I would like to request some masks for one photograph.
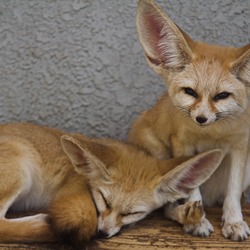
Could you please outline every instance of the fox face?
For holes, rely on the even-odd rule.
[[[105,187],[104,186],[92,191],[93,197],[99,214],[98,217],[98,230],[101,235],[108,237],[110,237],[118,233],[123,226],[127,225],[132,224],[140,220],[150,213],[155,207],[158,207],[156,201],[152,198],[154,197],[154,193],[146,187],[141,186],[139,189],[138,187],[133,191],[125,191],[128,183],[121,183],[119,184],[111,183]]]
[[[229,121],[236,119],[246,111],[248,104],[248,90],[250,82],[250,44],[240,48],[228,47],[207,44],[193,40],[182,30],[155,4],[153,0],[141,0],[138,5],[137,20],[137,28],[139,39],[145,52],[147,61],[154,71],[160,75],[169,88],[169,97],[176,108],[196,123],[202,126],[221,122],[226,120]]]
[[[130,145],[118,142],[113,142],[105,141],[105,143],[96,141],[87,141],[79,140],[69,136],[63,136],[61,140],[64,151],[70,159],[77,173],[86,176],[89,182],[89,188],[96,206],[98,217],[98,230],[99,234],[106,237],[110,237],[118,233],[122,227],[137,222],[146,216],[152,211],[162,206],[168,202],[173,202],[181,198],[187,197],[194,188],[200,185],[209,178],[219,165],[224,155],[221,149],[212,150],[189,159],[186,158],[174,163],[170,160],[161,161]]]
[[[244,113],[248,105],[247,90],[246,86],[243,84],[232,74],[228,70],[224,69],[221,63],[213,60],[209,61],[205,60],[201,62],[196,62],[186,66],[184,70],[176,75],[172,80],[169,89],[169,95],[175,107],[185,115],[190,118],[196,123],[202,126],[208,125],[216,122],[217,123],[227,121],[232,119],[236,119]]]

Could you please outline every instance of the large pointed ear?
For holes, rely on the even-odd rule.
[[[234,75],[249,87],[250,87],[250,44],[247,45],[239,49],[239,53],[240,55],[237,60],[232,63],[232,71]]]
[[[75,169],[79,174],[83,174],[89,178],[93,178],[100,177],[104,180],[110,182],[111,178],[108,169],[110,163],[111,165],[111,159],[114,159],[114,152],[109,146],[101,144],[85,139],[77,139],[73,137],[64,134],[61,138],[61,143],[64,151],[69,158]]]
[[[190,63],[193,56],[191,48],[194,43],[191,38],[175,24],[152,0],[140,0],[138,5],[137,12],[137,29],[140,41],[144,49],[148,63],[157,73],[161,74],[163,69],[169,69],[180,70],[184,68],[186,64]]]
[[[168,200],[168,201],[172,202],[178,199],[188,197],[192,190],[198,187],[208,179],[214,172],[217,168],[221,162],[224,156],[223,150],[218,149],[214,149],[216,150],[211,150],[200,154],[184,162],[169,172],[164,175],[161,179],[160,183],[157,188],[157,192],[164,195]]]

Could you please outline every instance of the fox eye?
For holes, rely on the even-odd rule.
[[[136,215],[143,214],[146,212],[140,211],[136,212],[124,213],[121,213],[121,216],[126,217],[124,216]]]
[[[198,96],[198,95],[193,89],[188,87],[184,87],[183,89],[186,94],[191,96],[195,98],[199,97]]]
[[[102,196],[102,198],[104,202],[107,209],[110,209],[111,207],[109,203],[107,201],[102,192],[99,191],[101,196]]]
[[[220,93],[215,96],[214,96],[213,100],[216,101],[228,98],[231,94],[232,93],[226,92],[222,92]]]

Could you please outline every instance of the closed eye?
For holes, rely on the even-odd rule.
[[[184,87],[183,90],[186,94],[191,96],[195,98],[199,97],[198,96],[198,95],[193,89],[188,87]]]
[[[107,209],[111,209],[111,206],[110,205],[107,201],[107,200],[101,191],[99,191],[100,194],[104,202]]]
[[[137,211],[139,212],[123,213],[120,214],[122,218],[122,223],[125,225],[137,222],[138,221],[145,217],[147,214],[147,212],[141,211]]]
[[[232,93],[226,92],[222,92],[218,94],[213,97],[213,100],[216,101],[217,101],[228,98],[231,94]]]
[[[143,211],[138,211],[136,212],[122,213],[121,212],[121,216],[125,217],[126,216],[140,215],[147,213]]]

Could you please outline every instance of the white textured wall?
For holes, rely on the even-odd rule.
[[[82,132],[94,136],[108,136],[120,138],[125,138],[128,129],[133,119],[144,109],[151,106],[164,89],[163,82],[147,67],[135,30],[135,22],[136,0],[130,0],[23,0],[0,0],[0,122],[15,121],[31,121],[69,130]],[[180,26],[189,33],[191,37],[213,43],[217,42],[221,44],[239,46],[249,43],[249,36],[250,0],[159,0],[158,2]]]

